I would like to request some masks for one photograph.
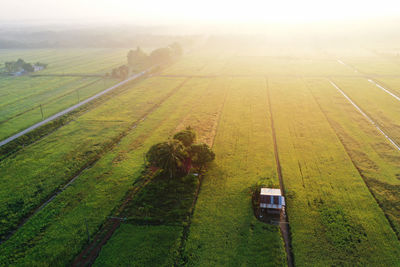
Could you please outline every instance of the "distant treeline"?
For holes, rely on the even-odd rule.
[[[153,50],[150,54],[146,54],[139,46],[136,50],[130,50],[127,55],[127,64],[117,67],[112,70],[111,74],[106,75],[115,78],[124,79],[128,77],[130,72],[133,72],[145,69],[149,67],[172,62],[174,59],[178,58],[183,54],[183,50],[180,44],[175,42],[165,47],[160,48]]]
[[[6,28],[3,24],[0,27],[0,49],[43,48],[127,48],[139,46],[144,47],[162,47],[173,42],[178,42],[185,47],[188,47],[195,43],[200,37],[196,35],[183,35],[171,33],[168,28],[156,27],[123,26],[107,27],[75,27],[46,25],[34,27],[27,25],[30,27],[25,27]]]

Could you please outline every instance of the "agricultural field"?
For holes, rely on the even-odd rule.
[[[393,145],[384,138],[382,134],[372,127],[369,121],[367,120],[345,99],[325,80],[310,79],[306,81],[315,98],[328,120],[331,126],[335,131],[354,164],[359,171],[371,192],[376,199],[392,225],[399,239],[400,237],[400,208],[399,203],[400,175],[400,154],[394,149]]]
[[[394,232],[379,206],[369,191],[360,175],[350,159],[336,134],[330,125],[302,79],[294,78],[278,78],[270,77],[269,82],[269,88],[270,92],[283,175],[287,192],[287,209],[292,237],[292,244],[295,263],[301,266],[308,265],[339,265],[349,261],[357,265],[398,265],[398,254],[400,245]]]
[[[81,171],[92,163],[104,153],[123,132],[128,130],[152,109],[156,104],[162,100],[184,81],[181,79],[164,79],[160,88],[160,79],[152,78],[132,88],[128,88],[119,95],[101,105],[97,108],[85,114],[74,121],[43,139],[8,158],[0,162],[0,168],[2,173],[1,188],[1,195],[6,205],[1,206],[1,218],[8,218],[2,222],[0,232],[2,237],[18,225],[21,220],[47,199]],[[21,177],[20,183],[15,183],[15,177]],[[127,109],[119,110],[118,106],[127,106]],[[15,194],[9,195],[7,190],[14,190]],[[81,143],[82,138],[87,141]]]
[[[400,102],[368,81],[366,74],[398,92],[397,72],[389,60],[366,53],[357,58],[319,51],[270,49],[256,45],[253,47],[207,48],[189,53],[170,66],[142,80],[130,82],[92,105],[89,109],[74,114],[70,122],[0,161],[0,266],[65,266],[74,263],[113,216],[125,217],[90,263],[99,266],[339,266],[350,264],[357,266],[400,266],[400,212],[399,201],[400,171],[400,153],[329,81],[335,82],[388,136],[400,144]],[[77,97],[86,98],[115,82],[97,77],[24,77],[0,77],[0,96],[5,96],[0,103],[0,136],[5,137],[41,119],[38,105],[42,104],[46,116],[77,102]],[[171,182],[143,178],[146,168],[145,154],[153,144],[167,140],[190,125],[197,133],[197,141],[207,143],[216,154],[215,160],[206,167],[199,180],[194,174]],[[44,73],[84,73],[93,66],[91,73],[102,73],[123,61],[126,51],[111,51],[104,57],[104,50],[87,53],[81,49],[64,53],[45,50],[33,52],[28,50],[19,56],[27,61],[39,60],[50,64]],[[289,261],[281,227],[260,221],[255,216],[252,199],[255,188],[262,186],[280,188],[279,173],[282,174],[289,227],[290,253],[294,262]],[[0,52],[1,61],[14,59],[13,51]],[[57,101],[65,96],[71,96],[63,103]],[[14,94],[7,93],[16,83]],[[83,66],[74,66],[79,58]],[[20,112],[27,116],[18,120]],[[347,64],[339,64],[339,57]],[[351,66],[361,70],[357,74]]]
[[[119,81],[115,79],[101,77],[106,73],[110,72],[111,69],[122,64],[126,61],[126,50],[100,50],[90,49],[70,50],[0,50],[0,64],[4,66],[4,62],[15,60],[22,58],[28,62],[34,62],[39,61],[48,64],[47,68],[33,74],[35,75],[44,75],[39,77],[25,76],[27,75],[17,77],[7,76],[0,76],[0,141],[24,129],[105,89],[110,87]],[[65,74],[69,74],[78,75],[74,77],[61,76]],[[85,77],[85,75],[100,75],[97,77]]]
[[[235,78],[230,80],[230,91],[227,97],[221,116],[213,149],[217,155],[216,162],[212,165],[206,174],[198,200],[185,250],[185,255],[190,266],[224,266],[241,265],[256,266],[260,265],[285,266],[286,258],[278,227],[261,223],[254,216],[251,201],[252,192],[251,188],[259,183],[268,186],[279,186],[276,170],[271,132],[270,116],[267,104],[267,93],[264,79]]]

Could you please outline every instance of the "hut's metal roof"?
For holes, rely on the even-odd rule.
[[[281,194],[281,190],[280,189],[266,188],[261,188],[261,195],[279,196],[283,195]]]

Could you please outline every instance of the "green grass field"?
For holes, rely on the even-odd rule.
[[[284,181],[293,255],[295,266],[400,266],[400,208],[399,204],[400,154],[329,82],[330,78],[394,139],[400,142],[400,103],[367,80],[365,73],[397,92],[397,77],[388,77],[398,72],[391,60],[366,53],[351,57],[337,52],[271,50],[255,45],[254,47],[206,49],[186,56],[157,75],[128,85],[86,112],[76,115],[72,121],[0,162],[0,234],[4,238],[38,207],[77,174],[77,179],[46,206],[32,216],[6,241],[0,245],[0,266],[68,266],[87,244],[85,220],[92,238],[110,215],[114,215],[127,193],[136,188],[133,183],[141,177],[145,153],[152,144],[165,140],[189,125],[196,130],[200,141],[213,146],[216,158],[206,171],[192,219],[179,217],[173,224],[148,225],[127,221],[121,225],[100,252],[95,266],[170,266],[177,262],[187,266],[286,266],[287,262],[282,236],[278,227],[261,222],[254,216],[251,198],[255,184],[279,187],[272,136],[271,119],[273,115],[280,162]],[[47,77],[18,77],[18,82],[25,85],[17,88],[13,95],[3,93],[14,84],[11,77],[1,77],[0,92],[0,118],[4,120],[17,114],[25,107],[35,107],[42,96],[54,105],[49,114],[63,105],[52,99],[64,94],[72,96],[64,105],[77,101],[76,87],[87,85],[87,96],[98,91],[102,80]],[[72,50],[68,52],[44,50],[26,50],[20,57],[28,61],[49,61],[55,73],[70,72],[84,73],[93,67],[93,73],[101,73],[125,54],[120,51],[93,51],[87,55],[85,50]],[[8,121],[7,129],[0,128],[2,136],[23,126],[16,118]],[[130,213],[141,218],[140,201],[133,198]],[[16,51],[0,51],[0,62],[14,59]],[[165,218],[172,212],[178,216],[185,209],[175,206],[167,208]],[[338,63],[338,58],[364,72],[357,74],[351,67]],[[40,120],[35,113],[25,121]],[[152,185],[141,190],[157,190],[156,184]],[[165,216],[160,212],[149,217]],[[188,231],[182,242],[184,228]]]
[[[366,183],[377,200],[388,218],[393,225],[398,237],[400,238],[400,214],[399,197],[400,181],[399,177],[400,171],[400,154],[393,148],[392,144],[385,139],[382,134],[372,127],[370,123],[358,112],[326,80],[308,80],[307,82],[316,99],[327,118],[331,126],[335,131],[351,159],[363,177]]]
[[[272,78],[268,80],[276,127],[279,153],[281,158],[283,176],[288,193],[287,208],[292,236],[292,241],[295,263],[301,266],[314,265],[340,265],[350,261],[356,265],[398,265],[398,254],[400,247],[398,240],[389,223],[360,176],[334,131],[331,127],[302,79],[290,78]]]
[[[72,77],[50,76],[37,77],[23,76],[16,77],[8,76],[0,76],[0,97],[2,101],[0,103],[0,141],[52,115],[77,103],[117,83],[117,79],[107,79],[100,77]],[[102,75],[111,71],[111,69],[124,63],[126,50],[74,49],[67,49],[65,50],[0,50],[0,65],[9,60],[16,60],[21,57],[28,62],[34,62],[39,61],[49,64],[47,68],[34,74],[46,75],[57,74],[98,74]]]

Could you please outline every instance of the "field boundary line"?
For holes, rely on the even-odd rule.
[[[270,117],[270,122],[273,144],[275,158],[278,177],[279,178],[280,188],[282,195],[285,196],[285,189],[283,179],[282,171],[280,163],[278,146],[277,143],[276,133],[274,123],[272,107],[271,102],[271,98],[269,86],[268,77],[264,77],[265,79],[265,83],[267,94]],[[288,267],[295,267],[294,260],[294,256],[292,250],[291,234],[288,216],[285,209],[285,214],[280,216],[280,221],[279,225],[283,238],[285,246]]]
[[[79,103],[72,106],[62,111],[57,113],[42,121],[33,125],[18,133],[1,141],[0,142],[0,147],[14,140],[23,135],[32,131],[37,128],[46,124],[70,112],[79,108],[88,103],[113,90],[129,82],[139,78],[145,75],[150,70],[146,70],[134,75],[127,79],[119,83],[100,92],[91,97],[88,98]]]
[[[131,126],[114,138],[113,138],[111,143],[104,148],[95,158],[80,168],[67,182],[61,189],[56,189],[51,196],[44,201],[35,209],[30,213],[23,219],[21,221],[16,228],[9,233],[3,240],[0,240],[0,245],[12,237],[15,232],[17,231],[36,214],[55,199],[55,197],[61,193],[66,189],[86,170],[92,167],[107,153],[112,150],[115,146],[119,144],[120,142],[130,131],[135,129],[139,124],[145,120],[147,116],[153,112],[168,99],[178,91],[190,78],[188,78],[181,83],[156,104],[154,105],[141,117],[131,124]]]
[[[390,138],[388,134],[387,134],[380,128],[378,124],[373,121],[362,109],[351,100],[351,98],[346,95],[332,80],[329,80],[332,86],[336,88],[361,114],[384,136],[399,152],[400,150],[400,145],[396,143],[393,139]]]
[[[362,174],[362,170],[358,167],[356,163],[353,159],[348,150],[342,139],[332,125],[331,121],[328,117],[326,113],[321,106],[319,102],[316,98],[314,94],[304,80],[304,82],[307,87],[314,99],[314,100],[317,104],[320,110],[324,115],[330,126],[330,127],[334,132],[352,163],[355,169],[356,169],[363,181],[368,190],[383,213],[390,226],[400,242],[400,237],[398,232],[397,232],[395,227],[389,217],[385,212],[380,202],[375,195],[366,181],[368,179]]]

